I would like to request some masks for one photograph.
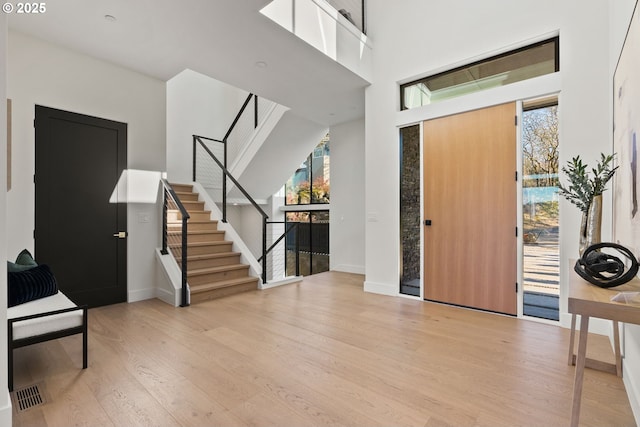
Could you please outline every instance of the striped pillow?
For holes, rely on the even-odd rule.
[[[58,290],[57,282],[48,265],[42,264],[28,270],[16,272],[8,272],[8,307],[12,307],[24,303],[56,294]]]

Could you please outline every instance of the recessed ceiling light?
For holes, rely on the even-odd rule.
[[[261,68],[267,68],[268,64],[264,61],[257,61],[255,64],[256,67]]]
[[[115,16],[107,14],[105,16],[104,14],[104,19],[109,22],[115,22],[117,20]]]

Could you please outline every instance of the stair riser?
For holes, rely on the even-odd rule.
[[[197,293],[191,292],[191,304],[202,302],[240,293],[258,289],[257,288],[258,281],[256,281],[251,283],[234,286],[218,289]]]
[[[187,201],[198,201],[199,195],[198,193],[191,193],[187,194],[183,193],[182,194],[178,194],[178,197],[183,203]]]
[[[210,245],[193,247],[189,247],[187,253],[189,255],[202,255],[218,253],[230,252],[232,249],[232,242],[218,245]],[[181,258],[181,248],[173,248],[172,252],[176,258]]]
[[[224,232],[219,232],[211,234],[212,233],[200,234],[188,234],[188,242],[194,243],[199,242],[222,241],[224,240],[225,234]]]
[[[201,221],[210,220],[210,212],[195,212],[189,212],[191,220],[197,221]],[[181,221],[182,217],[179,211],[169,210],[167,212],[167,221],[172,222]]]
[[[188,283],[191,285],[209,284],[225,280],[240,278],[248,276],[248,265],[246,268],[238,269],[227,271],[212,273],[205,274],[194,276],[188,276]]]
[[[179,192],[192,193],[193,191],[193,185],[181,184],[171,184],[171,186],[175,192]]]
[[[192,232],[195,231],[217,231],[217,221],[212,221],[204,223],[195,223],[189,221],[188,224],[187,230]],[[177,222],[173,223],[166,224],[169,231],[181,231],[182,227],[182,222]]]
[[[182,201],[182,203],[186,210],[190,213],[202,211],[204,210],[204,202],[198,201]]]
[[[188,270],[201,269],[214,267],[218,267],[227,265],[231,265],[240,263],[240,255],[235,255],[233,256],[201,260],[191,260],[187,262]],[[177,263],[180,265],[180,261]]]
[[[225,236],[225,232],[216,232],[214,233],[192,234],[188,234],[187,241],[188,239],[188,243],[198,243],[216,241],[223,241]],[[181,242],[182,233],[170,233],[168,236],[169,242]]]

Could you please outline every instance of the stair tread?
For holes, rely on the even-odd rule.
[[[197,285],[190,285],[190,293],[195,294],[212,290],[250,283],[254,282],[257,284],[259,278],[251,276],[244,277],[209,283]]]
[[[191,235],[210,234],[223,234],[226,232],[223,230],[204,230],[198,231],[200,230],[189,231],[188,229],[187,234],[187,235]],[[174,235],[178,235],[182,234],[182,232],[178,230],[174,231],[167,231],[167,234]]]
[[[216,241],[194,242],[189,242],[187,243],[187,247],[196,247],[214,245],[214,246],[221,245],[231,244],[234,242],[225,240],[220,240],[222,241]],[[175,244],[169,244],[168,246],[172,248],[179,248],[182,246],[180,242]]]
[[[192,219],[191,218],[188,220],[188,224],[201,224],[218,223],[218,220],[212,220]],[[170,220],[166,222],[169,225],[180,225],[182,224],[182,220]]]
[[[181,211],[178,209],[171,209],[169,208],[168,207],[167,212],[174,213],[178,213]],[[209,210],[197,210],[193,212],[202,213],[209,213],[210,215],[211,211]]]
[[[194,276],[213,273],[236,270],[247,269],[250,267],[246,264],[231,264],[229,265],[220,266],[214,267],[210,267],[198,269],[192,269],[188,270],[187,275],[190,276]]]
[[[190,261],[213,259],[229,257],[238,256],[242,254],[239,252],[221,252],[219,253],[206,254],[196,255],[188,255],[187,259]]]

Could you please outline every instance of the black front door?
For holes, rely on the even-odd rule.
[[[127,301],[126,268],[126,239],[117,237],[118,232],[126,232],[126,204],[111,203],[110,199],[122,171],[126,168],[127,156],[127,128],[126,124],[40,106],[36,106],[35,141],[35,253],[36,261],[50,266],[58,282],[60,290],[77,304],[87,304],[92,307]]]

